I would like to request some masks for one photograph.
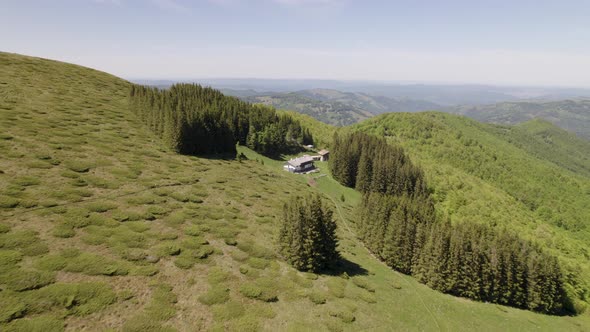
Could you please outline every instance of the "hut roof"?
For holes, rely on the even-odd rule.
[[[307,155],[300,157],[287,161],[287,163],[295,167],[297,167],[310,162],[313,162],[313,158],[310,156]]]

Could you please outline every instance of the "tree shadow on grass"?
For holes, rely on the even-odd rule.
[[[249,160],[246,155],[242,153],[234,152],[210,153],[207,154],[185,153],[180,152],[181,155],[190,156],[204,159],[215,160],[234,161],[239,159],[244,160]],[[260,154],[261,156],[266,157],[272,160],[277,161],[287,161],[289,154]]]
[[[199,154],[181,153],[182,155],[200,158],[202,159],[213,160],[234,161],[236,160],[237,154],[238,153],[230,152],[223,152],[225,153],[209,154]]]
[[[347,259],[343,257],[340,260],[333,264],[330,268],[320,272],[320,274],[328,275],[333,276],[339,276],[343,274],[347,274],[349,276],[357,276],[364,275],[362,276],[368,275],[368,270],[367,270],[358,264]]]

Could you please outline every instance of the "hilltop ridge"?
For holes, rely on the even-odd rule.
[[[566,99],[568,100],[548,101],[527,101],[505,102],[490,105],[472,106],[461,106],[445,109],[447,111],[467,116],[480,121],[499,124],[511,125],[521,123],[533,119],[543,119],[569,131],[573,132],[586,139],[590,139],[590,100],[586,99]]]

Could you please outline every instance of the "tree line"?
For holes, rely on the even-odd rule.
[[[369,250],[391,267],[403,273],[414,276],[421,282],[439,291],[480,301],[496,303],[551,314],[562,314],[573,310],[569,299],[564,290],[564,276],[557,258],[545,252],[537,245],[505,230],[500,231],[487,226],[474,223],[452,224],[448,219],[437,216],[423,173],[418,166],[412,164],[402,148],[388,145],[385,139],[374,137],[361,133],[354,133],[343,137],[336,135],[332,149],[331,161],[336,163],[332,169],[337,180],[364,193],[363,198],[357,209],[358,218],[357,225],[358,235]],[[360,167],[362,158],[371,167]],[[379,159],[393,157],[393,162]],[[364,181],[370,185],[358,185]]]
[[[343,185],[354,188],[363,193],[372,192],[377,192],[390,195],[396,195],[404,193],[413,196],[424,196],[427,188],[424,183],[424,175],[421,169],[413,164],[401,147],[389,145],[386,141],[375,136],[358,132],[350,135],[340,135],[335,132],[330,162],[330,167],[333,177]]]
[[[176,84],[167,89],[137,85],[130,86],[130,107],[149,128],[165,141],[170,148],[179,153],[194,155],[225,153],[236,153],[236,143],[245,145],[262,154],[274,155],[299,149],[302,144],[313,144],[313,138],[309,131],[296,120],[287,115],[279,115],[273,108],[261,105],[254,105],[223,95],[220,91],[195,84]]]

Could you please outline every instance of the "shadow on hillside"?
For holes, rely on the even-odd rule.
[[[296,147],[292,147],[286,150],[280,151],[281,152],[276,152],[260,153],[264,156],[275,161],[285,161],[292,157],[293,155],[297,155],[304,152],[309,152],[307,153],[313,154],[313,151],[308,150],[298,146]]]
[[[345,258],[341,258],[336,264],[329,269],[322,272],[322,274],[326,275],[339,276],[345,273],[349,276],[368,275],[368,271],[358,264],[351,261]]]
[[[183,155],[187,156],[194,157],[211,160],[215,160],[232,161],[236,160],[237,156],[237,153],[228,153],[208,154],[200,154],[180,153]]]
[[[199,154],[185,153],[179,153],[186,156],[198,157],[203,159],[214,160],[234,161],[239,159],[244,160],[249,160],[243,153],[231,152],[226,152],[222,153]],[[289,154],[262,154],[262,156],[266,157],[275,161],[284,161],[288,159]]]

